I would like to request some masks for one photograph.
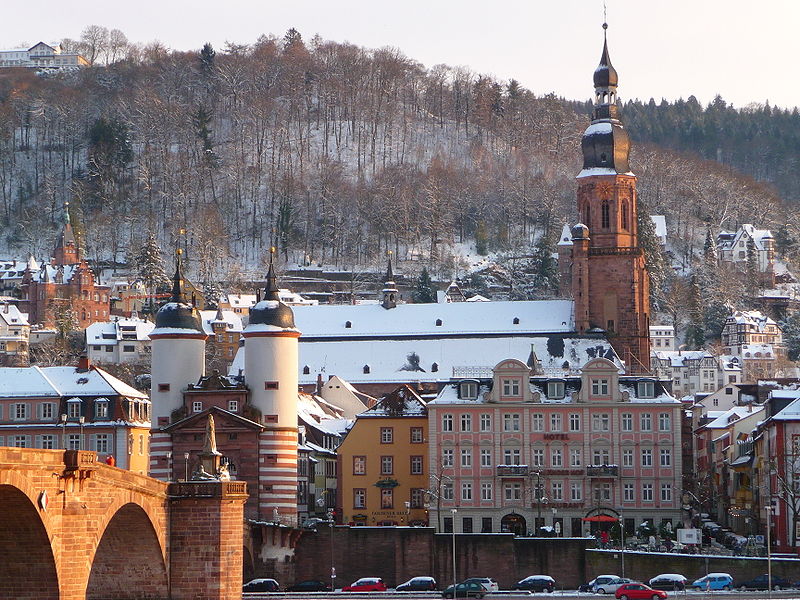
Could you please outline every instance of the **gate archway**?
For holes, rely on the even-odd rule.
[[[521,515],[517,513],[510,513],[501,518],[501,532],[509,532],[519,536],[527,535],[527,526],[526,519]]]
[[[0,485],[0,515],[6,515],[0,521],[0,546],[3,550],[3,556],[0,562],[0,597],[21,600],[41,598],[59,598],[58,574],[50,540],[37,508],[25,493],[12,485]]]
[[[87,600],[158,599],[168,597],[167,572],[156,532],[146,512],[138,505],[130,503],[120,507],[106,527],[94,556],[86,593]]]

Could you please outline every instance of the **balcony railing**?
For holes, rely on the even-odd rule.
[[[529,473],[529,467],[526,465],[497,465],[497,477],[527,477]]]
[[[618,465],[596,465],[594,466],[587,466],[586,471],[586,475],[589,477],[618,477]]]

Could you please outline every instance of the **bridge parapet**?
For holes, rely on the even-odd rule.
[[[247,498],[246,482],[242,481],[189,481],[187,482],[180,482],[170,483],[168,489],[168,495],[173,498]]]

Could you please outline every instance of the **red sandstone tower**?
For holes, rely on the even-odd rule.
[[[606,330],[610,342],[632,373],[649,371],[649,278],[642,249],[638,247],[636,177],[629,169],[630,140],[619,118],[617,99],[618,76],[609,59],[606,40],[599,65],[594,73],[595,105],[591,123],[582,138],[583,168],[578,177],[577,204],[581,223],[573,228],[572,267],[572,287],[575,304],[575,321],[578,332],[584,333],[592,329]]]

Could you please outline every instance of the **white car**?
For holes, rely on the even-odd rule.
[[[611,581],[620,578],[616,575],[599,575],[588,583],[588,591],[593,593],[597,593],[597,589],[598,587],[608,583]]]
[[[615,594],[619,587],[625,584],[635,582],[631,579],[617,577],[604,583],[594,584],[595,592],[601,594]]]
[[[499,586],[497,582],[493,578],[485,577],[470,577],[472,578],[465,579],[463,583],[475,582],[481,585],[485,589],[487,593],[491,592],[495,592],[499,591]]]

